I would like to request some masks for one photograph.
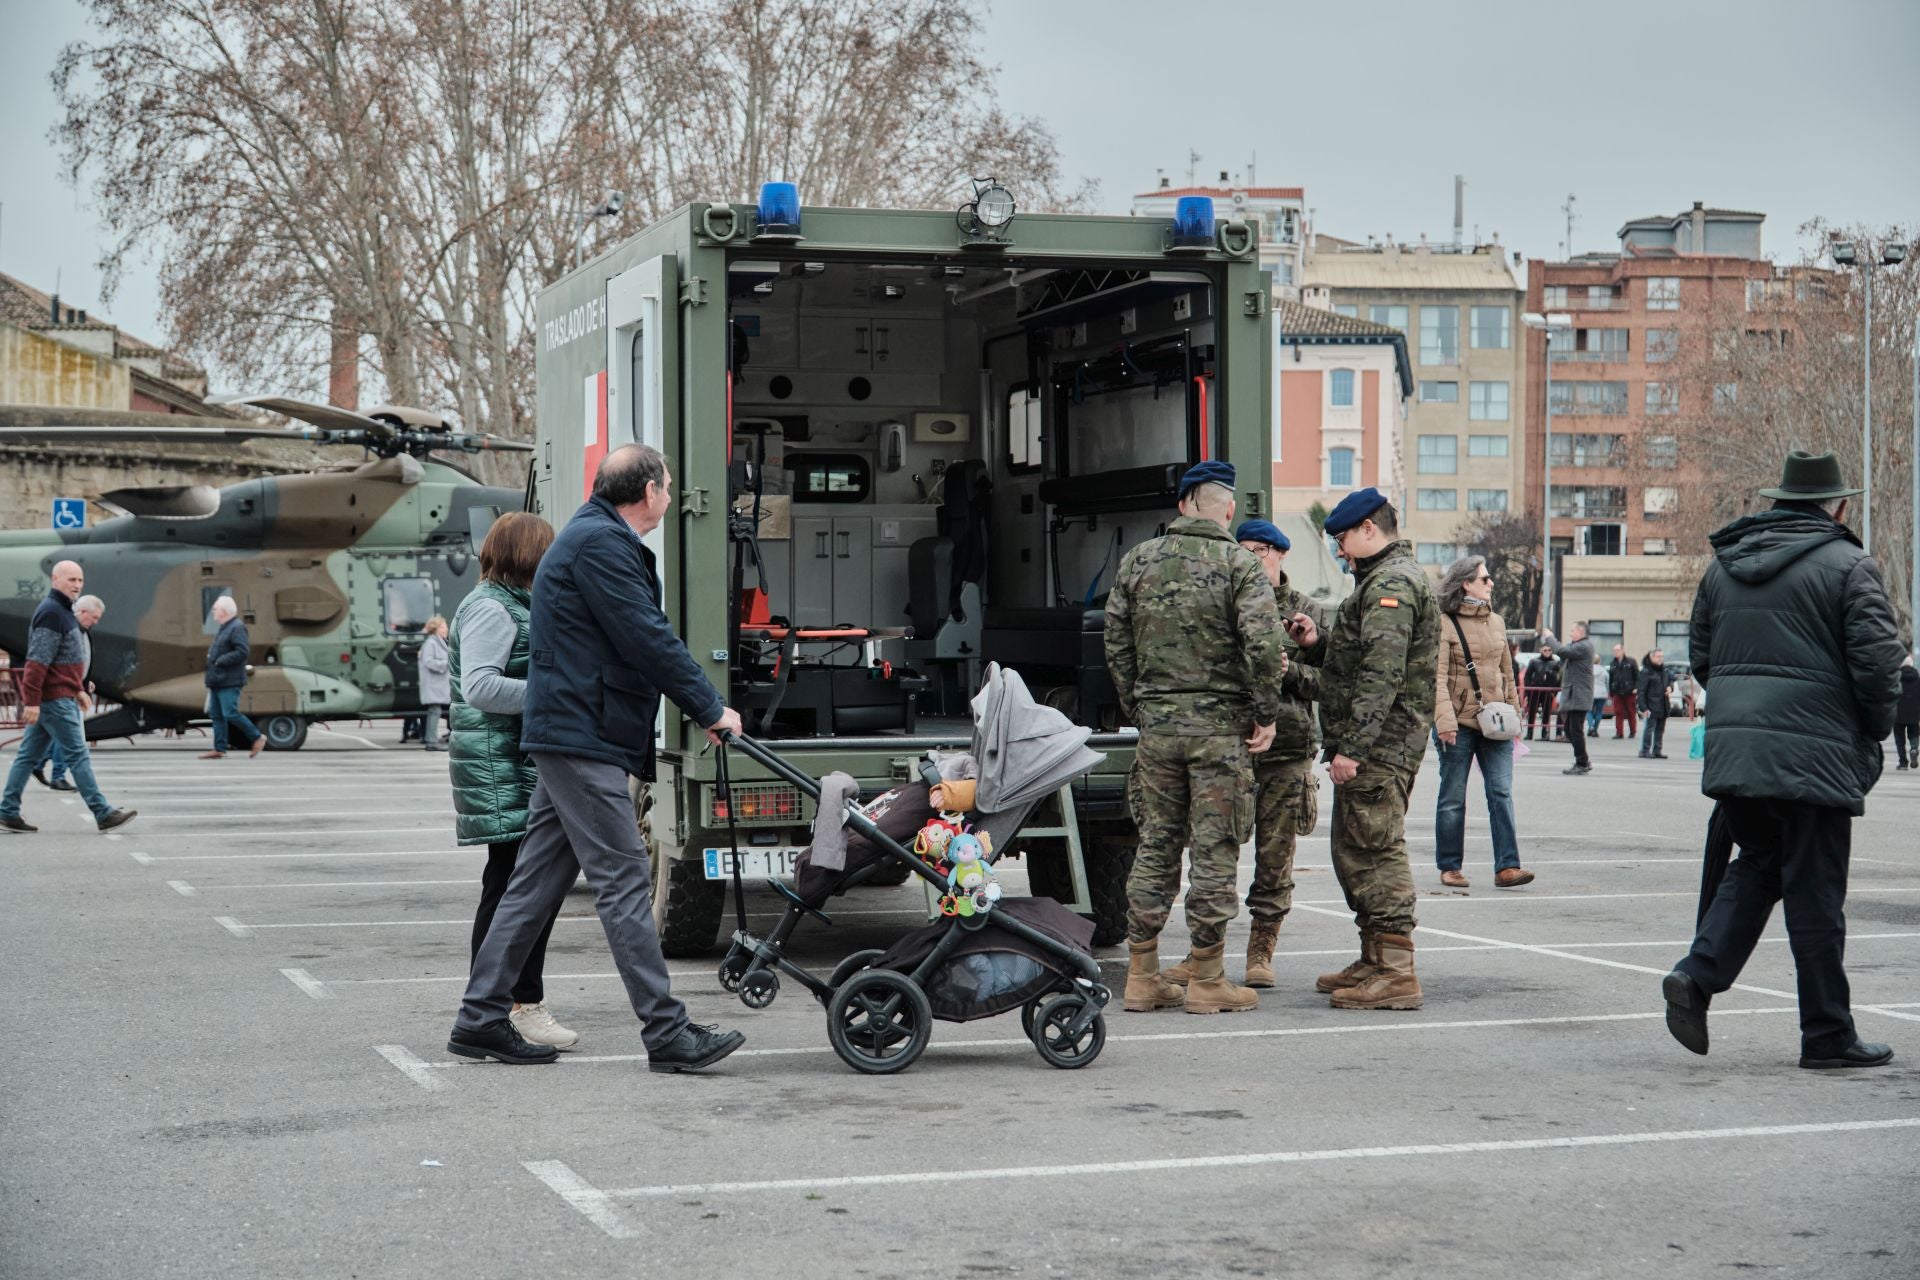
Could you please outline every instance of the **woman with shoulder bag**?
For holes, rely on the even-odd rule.
[[[1436,860],[1443,886],[1466,889],[1469,883],[1463,872],[1466,793],[1472,763],[1479,762],[1491,824],[1498,887],[1511,888],[1530,883],[1535,877],[1520,866],[1512,794],[1513,740],[1522,728],[1514,702],[1517,686],[1503,620],[1490,609],[1492,582],[1483,556],[1467,556],[1448,566],[1438,592],[1442,616],[1436,680],[1435,744],[1440,760],[1440,787],[1436,819]]]

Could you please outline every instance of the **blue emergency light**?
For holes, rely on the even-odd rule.
[[[1177,200],[1173,224],[1172,248],[1176,250],[1195,251],[1208,251],[1215,247],[1215,220],[1213,199],[1207,196],[1183,196]]]
[[[757,206],[758,230],[753,238],[758,241],[797,241],[801,239],[801,214],[797,186],[790,182],[766,182],[761,185]]]

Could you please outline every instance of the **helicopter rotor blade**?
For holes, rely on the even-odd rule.
[[[485,452],[533,452],[535,446],[529,442],[508,440],[488,433],[452,433],[448,435],[433,438],[429,443],[429,447],[457,450],[470,453]]]
[[[348,409],[308,402],[281,396],[264,395],[260,396],[226,396],[210,398],[209,403],[227,406],[241,406],[263,409],[334,432],[356,431],[363,432],[373,440],[390,441],[394,436],[394,430],[389,424]]]
[[[304,444],[357,444],[362,442],[341,433],[308,426],[285,428],[252,427],[178,415],[177,417],[197,425],[168,426],[135,424],[122,425],[54,423],[43,425],[0,425],[0,443],[16,444],[101,443],[160,444],[236,444],[257,440],[275,440]]]

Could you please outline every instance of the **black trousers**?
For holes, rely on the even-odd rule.
[[[511,879],[521,845],[521,840],[488,844],[488,860],[482,875],[482,894],[475,918],[470,947],[470,966],[489,930],[497,908]],[[554,911],[540,932],[510,993],[516,1004],[541,1003],[544,998],[543,974],[547,943],[561,904],[556,904]]]
[[[1845,930],[1844,907],[1850,852],[1851,816],[1844,810],[1771,799],[1722,799],[1739,853],[1728,867],[1689,952],[1678,966],[1710,995],[1724,992],[1736,981],[1769,920],[1774,904],[1784,901],[1786,925],[1796,970],[1803,1056],[1836,1056],[1857,1040],[1850,1011],[1850,990],[1843,963]]]
[[[1554,690],[1537,691],[1526,694],[1526,731],[1531,736],[1537,717],[1544,738],[1549,739],[1553,736],[1555,717],[1553,709]]]
[[[1585,725],[1589,712],[1588,710],[1562,712],[1563,732],[1573,748],[1575,765],[1587,768],[1590,764],[1586,743]]]
[[[1894,730],[1894,738],[1900,763],[1912,766],[1920,766],[1920,723],[1896,723]]]

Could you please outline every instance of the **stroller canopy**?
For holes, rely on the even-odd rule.
[[[1100,763],[1105,756],[1085,746],[1092,730],[1075,724],[1059,711],[1036,703],[1018,673],[993,663],[988,666],[982,688],[971,702],[974,722],[973,752],[979,771],[976,805],[988,813],[1005,811],[1045,796]]]

